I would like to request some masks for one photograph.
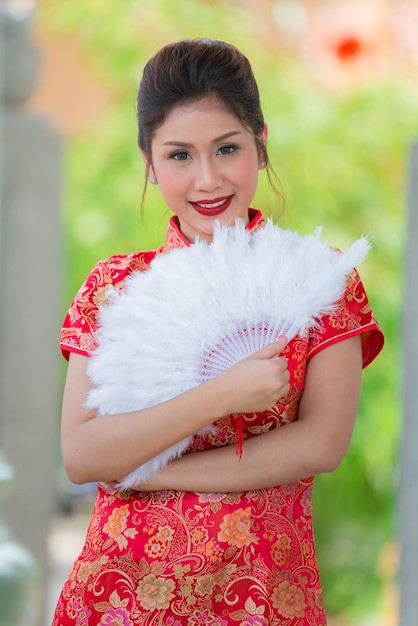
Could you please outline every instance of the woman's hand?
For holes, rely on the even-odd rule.
[[[223,414],[261,412],[274,406],[280,398],[285,396],[289,390],[289,375],[287,359],[278,356],[287,345],[287,338],[283,337],[279,341],[272,343],[228,369],[217,377],[219,400],[224,408]]]
[[[70,479],[75,483],[113,481],[117,477],[124,476],[170,446],[224,416],[233,413],[262,411],[272,407],[280,397],[287,393],[289,376],[286,360],[277,356],[285,346],[287,340],[283,338],[235,365],[220,375],[171,399],[151,407],[126,413],[97,416],[94,411],[85,409],[84,403],[91,386],[87,373],[87,357],[72,353],[69,364],[63,401],[62,420],[62,447],[65,466]]]
[[[334,471],[344,457],[349,444],[357,410],[360,391],[362,364],[361,337],[355,336],[328,347],[314,356],[309,362],[297,420],[258,436],[254,436],[244,440],[242,459],[236,455],[234,444],[187,454],[173,461],[163,470],[154,475],[146,482],[135,486],[137,491],[154,491],[174,489],[183,491],[223,493],[258,489],[291,482],[324,472]]]

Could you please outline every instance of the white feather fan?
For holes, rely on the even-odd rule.
[[[370,246],[366,238],[360,238],[345,252],[340,252],[321,241],[321,230],[306,236],[282,229],[268,221],[264,227],[252,235],[238,219],[234,227],[225,227],[216,222],[212,244],[198,239],[191,247],[175,249],[155,258],[147,272],[135,272],[127,280],[121,293],[115,289],[111,302],[100,309],[99,345],[89,361],[88,374],[93,385],[86,402],[86,407],[97,410],[98,415],[123,413],[153,406],[186,391],[212,377],[285,334],[289,340],[298,333],[302,336],[315,326],[319,317],[332,311],[334,305],[344,292],[346,277],[367,255]],[[170,447],[126,476],[121,483],[121,489],[127,489],[147,479],[171,460],[183,454],[191,441],[191,436]],[[206,434],[215,427],[209,426],[198,434]]]

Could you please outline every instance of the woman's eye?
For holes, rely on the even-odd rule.
[[[183,161],[188,159],[189,158],[189,154],[187,152],[183,151],[179,152],[177,152],[172,154],[170,157],[171,158],[178,161]]]
[[[227,155],[233,153],[237,148],[237,146],[233,145],[226,145],[228,146],[223,146],[220,148],[219,149],[219,153],[222,155]]]

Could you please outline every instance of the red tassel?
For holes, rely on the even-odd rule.
[[[239,457],[239,460],[241,460],[243,452],[243,415],[242,413],[238,413],[236,418],[237,422],[236,429],[237,427],[237,438],[236,453]]]

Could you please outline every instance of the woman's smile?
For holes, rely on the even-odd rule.
[[[233,195],[217,198],[213,200],[202,200],[195,202],[191,202],[191,204],[196,211],[201,215],[205,216],[212,217],[218,216],[228,209],[233,199]]]

